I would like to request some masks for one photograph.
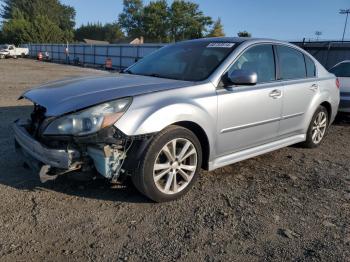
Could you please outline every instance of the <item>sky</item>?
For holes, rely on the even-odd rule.
[[[221,18],[227,36],[236,36],[237,32],[245,30],[251,33],[255,37],[264,37],[285,40],[301,40],[304,38],[315,38],[315,32],[319,31],[323,32],[319,39],[336,40],[341,39],[345,22],[345,15],[339,15],[339,9],[346,9],[350,8],[350,0],[241,0],[192,0],[199,4],[200,8],[205,14],[215,19]],[[112,22],[117,20],[118,14],[123,10],[122,0],[61,0],[62,3],[75,7],[77,14],[76,18],[77,26],[91,22]],[[350,16],[349,21],[346,39],[350,40]],[[145,5],[150,0],[144,0]],[[167,0],[170,4],[172,0]]]

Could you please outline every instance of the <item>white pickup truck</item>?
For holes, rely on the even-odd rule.
[[[23,48],[17,47],[13,45],[3,45],[1,46],[0,47],[0,59],[8,58],[10,57],[15,58],[20,57],[24,57],[28,56],[29,52],[29,49],[27,48]]]

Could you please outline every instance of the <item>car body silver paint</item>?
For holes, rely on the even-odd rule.
[[[100,103],[107,99],[116,99],[120,97],[133,96],[133,102],[123,116],[115,123],[116,127],[129,136],[155,133],[160,131],[172,124],[185,121],[194,123],[201,127],[206,134],[209,142],[209,171],[213,169],[305,140],[308,127],[312,117],[318,106],[323,103],[330,103],[332,110],[330,121],[334,120],[339,104],[339,91],[335,85],[335,76],[329,73],[315,59],[310,56],[317,68],[317,77],[313,78],[287,81],[276,81],[249,86],[235,86],[224,88],[220,87],[220,82],[223,74],[227,71],[229,67],[246,49],[259,44],[269,44],[290,46],[309,56],[307,52],[291,44],[267,39],[251,39],[241,43],[214,72],[207,80],[200,82],[189,82],[146,77],[130,76],[90,78],[54,84],[24,93],[25,97],[46,107],[49,115],[59,115],[91,105]],[[59,87],[63,88],[66,94],[61,94],[57,91],[57,98],[48,98],[51,91]],[[89,87],[87,92],[83,86]],[[46,90],[42,94],[38,90]],[[69,93],[75,86],[76,90]]]
[[[76,78],[52,82],[25,92],[22,96],[46,108],[46,116],[58,116],[108,101],[124,97],[150,93],[158,91],[179,88],[187,86],[193,86],[192,82],[150,77],[125,74],[113,74],[105,76],[93,77]]]
[[[332,108],[331,122],[334,120],[339,103],[339,92],[335,85],[335,76],[331,74],[316,60],[303,50],[291,44],[279,41],[260,39],[252,39],[240,44],[206,81],[192,87],[187,87],[181,90],[169,90],[152,94],[143,95],[135,97],[132,105],[126,113],[115,125],[127,135],[137,135],[160,131],[172,123],[184,121],[194,122],[202,128],[207,135],[210,147],[209,168],[211,170],[236,161],[238,159],[244,159],[285,146],[304,141],[309,124],[314,113],[319,105],[325,102],[329,103]],[[316,66],[316,73],[317,77],[313,78],[287,81],[274,81],[270,83],[259,84],[252,86],[238,86],[230,88],[218,88],[222,76],[240,55],[247,49],[258,44],[264,44],[285,45],[296,49],[308,56],[313,60]],[[271,99],[268,94],[278,88],[282,95],[280,99]],[[318,86],[317,90],[309,89],[314,83]]]

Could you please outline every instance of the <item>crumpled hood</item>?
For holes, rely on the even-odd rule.
[[[112,74],[105,76],[100,76],[77,78],[53,82],[43,85],[25,92],[19,99],[25,98],[37,104],[46,108],[46,116],[58,116],[85,108],[108,101],[120,98],[160,91],[190,86],[192,82],[159,78],[126,74]]]

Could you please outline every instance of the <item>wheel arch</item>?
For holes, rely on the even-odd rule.
[[[201,126],[194,122],[190,121],[180,121],[172,124],[173,125],[175,125],[183,127],[189,130],[194,133],[197,137],[201,145],[202,151],[202,168],[206,170],[210,169],[209,168],[209,167],[210,145],[208,137],[204,130]]]
[[[326,108],[328,115],[328,121],[331,121],[332,113],[332,108],[331,104],[327,101],[322,102],[320,105],[321,106],[322,106]]]

